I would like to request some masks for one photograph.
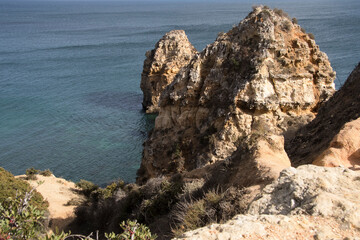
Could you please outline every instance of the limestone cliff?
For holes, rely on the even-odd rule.
[[[327,148],[331,147],[330,143],[344,126],[347,123],[360,117],[360,63],[350,75],[343,86],[334,95],[334,96],[321,107],[317,116],[312,122],[298,130],[295,137],[290,141],[286,142],[285,147],[293,165],[297,166],[311,163],[319,157]],[[337,145],[336,141],[332,146],[338,148],[342,148],[341,140]],[[352,137],[356,137],[356,131],[354,132]]]
[[[151,113],[158,112],[158,104],[161,92],[163,91],[166,86],[172,82],[175,76],[184,65],[188,64],[190,60],[197,51],[196,50],[189,41],[184,31],[182,30],[174,30],[165,34],[157,43],[154,49],[146,53],[146,58],[144,62],[143,70],[141,78],[141,84],[140,86],[144,94],[143,107],[147,113]]]
[[[293,23],[286,14],[278,10],[274,11],[266,7],[257,7],[237,26],[226,33],[221,33],[213,44],[208,45],[201,53],[195,55],[187,66],[183,67],[161,95],[159,115],[156,120],[154,129],[145,143],[141,167],[138,173],[138,182],[143,182],[154,176],[177,172],[190,171],[218,161],[231,158],[241,144],[250,140],[254,134],[263,136],[278,135],[291,136],[295,130],[313,119],[320,105],[333,94],[335,73],[332,69],[326,55],[320,51],[314,40],[297,25]]]

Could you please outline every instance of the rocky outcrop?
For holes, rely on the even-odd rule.
[[[304,164],[309,164],[315,161],[319,162],[322,154],[329,148],[342,148],[341,144],[337,144],[336,136],[346,123],[356,119],[360,117],[360,63],[352,72],[343,86],[334,95],[334,96],[321,107],[316,117],[312,122],[298,130],[294,138],[285,143],[285,148],[291,160],[293,166],[298,166]],[[357,138],[354,134],[351,138]]]
[[[289,168],[283,171],[278,180],[264,188],[259,196],[250,205],[245,215],[239,215],[230,221],[224,224],[215,224],[186,233],[178,239],[198,240],[203,239],[211,240],[212,239],[357,239],[360,233],[360,201],[358,197],[360,193],[360,173],[344,168],[327,168],[310,165],[306,165],[296,168]]]
[[[143,107],[147,113],[151,113],[158,112],[159,107],[158,106],[160,95],[167,85],[171,83],[176,75],[183,66],[188,64],[191,58],[197,53],[196,49],[192,46],[183,30],[174,30],[165,34],[162,39],[159,40],[153,50],[146,52],[146,58],[144,63],[140,86],[144,94],[143,103]]]
[[[340,131],[333,139],[329,144],[329,148],[324,151],[317,157],[313,163],[314,165],[332,167],[336,167],[341,166],[356,170],[360,170],[360,118],[345,124],[343,128]]]
[[[321,52],[313,39],[301,30],[300,26],[291,22],[286,14],[278,10],[274,11],[265,7],[259,7],[252,12],[237,26],[226,33],[220,34],[214,43],[209,45],[199,54],[195,55],[188,65],[181,69],[172,82],[161,95],[159,115],[156,119],[154,129],[145,143],[141,167],[138,173],[138,182],[143,182],[152,177],[177,172],[191,171],[216,162],[231,159],[242,143],[250,141],[253,135],[269,136],[274,135],[284,135],[288,138],[300,127],[313,119],[320,105],[327,100],[334,92],[333,82],[335,75],[325,54]]]

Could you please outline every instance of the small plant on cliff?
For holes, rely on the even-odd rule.
[[[315,40],[315,37],[313,33],[308,33],[308,36],[313,40]]]
[[[291,22],[286,20],[286,21],[283,22],[281,26],[282,30],[286,32],[289,32],[291,30],[292,26]]]
[[[273,10],[278,16],[283,17],[290,19],[290,16],[285,12],[281,9],[274,8],[274,10]]]
[[[190,199],[177,203],[174,209],[171,213],[174,225],[173,230],[172,230],[175,237],[179,236],[186,231],[193,230],[215,222],[220,223],[225,222],[237,214],[243,213],[247,209],[247,204],[243,204],[241,200],[246,191],[232,187],[223,192],[219,188],[208,191],[196,199]]]
[[[141,205],[141,211],[147,221],[150,221],[157,216],[168,213],[170,210],[171,206],[175,204],[178,200],[178,196],[183,190],[183,184],[181,180],[177,181],[171,181],[165,180],[161,183],[161,187],[157,194],[149,199],[144,200]]]
[[[137,221],[132,221],[128,220],[125,222],[124,220],[119,226],[123,229],[123,233],[121,234],[110,233],[110,234],[105,233],[105,237],[108,239],[115,240],[153,240],[157,238],[157,236],[151,233],[148,227],[142,224],[137,223]]]
[[[40,171],[39,174],[43,176],[47,176],[47,177],[52,175],[53,174],[51,170],[47,169],[46,170]]]
[[[26,178],[29,180],[35,180],[37,179],[36,174],[40,173],[39,172],[39,170],[36,170],[36,169],[32,167],[33,168],[26,169],[26,173],[24,174],[26,174]]]
[[[99,186],[89,181],[81,179],[76,185],[79,189],[80,187],[80,192],[86,196],[86,197],[90,197],[91,194],[95,191],[99,189]]]

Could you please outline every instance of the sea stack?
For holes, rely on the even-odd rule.
[[[156,120],[154,129],[145,143],[141,167],[138,173],[138,183],[143,182],[152,177],[180,172],[187,172],[231,157],[243,143],[249,142],[254,135],[291,137],[297,129],[314,119],[319,107],[332,96],[335,91],[334,85],[335,73],[330,65],[327,55],[320,51],[311,34],[308,34],[285,13],[279,10],[260,6],[256,8],[242,21],[228,32],[219,34],[215,42],[209,45],[200,54],[195,54],[189,63],[180,70],[173,80],[161,94],[159,114]]]
[[[183,30],[172,30],[164,35],[157,43],[154,50],[146,52],[146,58],[144,62],[143,70],[141,78],[141,84],[140,86],[144,96],[142,105],[146,113],[157,113],[159,109],[158,105],[161,92],[165,89],[166,86],[172,82],[175,76],[183,66],[188,64],[192,57],[197,53],[196,49],[192,46]]]

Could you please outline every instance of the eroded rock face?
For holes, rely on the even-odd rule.
[[[177,172],[189,171],[231,157],[241,142],[255,134],[264,135],[281,135],[290,136],[298,127],[307,123],[313,119],[319,106],[333,94],[335,74],[331,67],[327,57],[307,34],[301,31],[300,25],[293,24],[287,15],[280,11],[275,12],[265,7],[259,7],[249,14],[242,22],[227,33],[220,34],[214,43],[209,45],[199,54],[195,55],[188,65],[180,70],[173,81],[164,91],[161,96],[159,116],[156,118],[155,127],[145,144],[141,167],[138,173],[138,183],[154,176]]]
[[[273,183],[265,187],[257,198],[250,205],[245,215],[238,215],[231,220],[224,224],[214,224],[184,234],[180,239],[196,240],[207,239],[296,239],[358,239],[360,232],[360,202],[359,198],[360,190],[360,173],[344,168],[328,168],[309,165],[305,165],[297,168],[289,168],[281,172],[280,177]]]
[[[160,95],[167,85],[171,83],[175,76],[184,65],[188,64],[195,53],[197,53],[196,49],[192,46],[183,30],[174,30],[165,34],[157,43],[154,49],[146,53],[146,58],[144,63],[140,86],[144,94],[143,107],[147,113],[153,113],[158,112],[159,107],[158,106]]]
[[[321,107],[315,119],[311,122],[298,130],[293,139],[285,142],[285,149],[291,160],[293,166],[297,166],[305,164],[309,164],[318,159],[320,155],[330,147],[331,148],[331,143],[346,123],[356,119],[360,117],[360,63],[350,75],[343,86]],[[356,139],[357,136],[348,136]],[[352,133],[355,134],[356,130]],[[351,134],[351,129],[349,133]]]

